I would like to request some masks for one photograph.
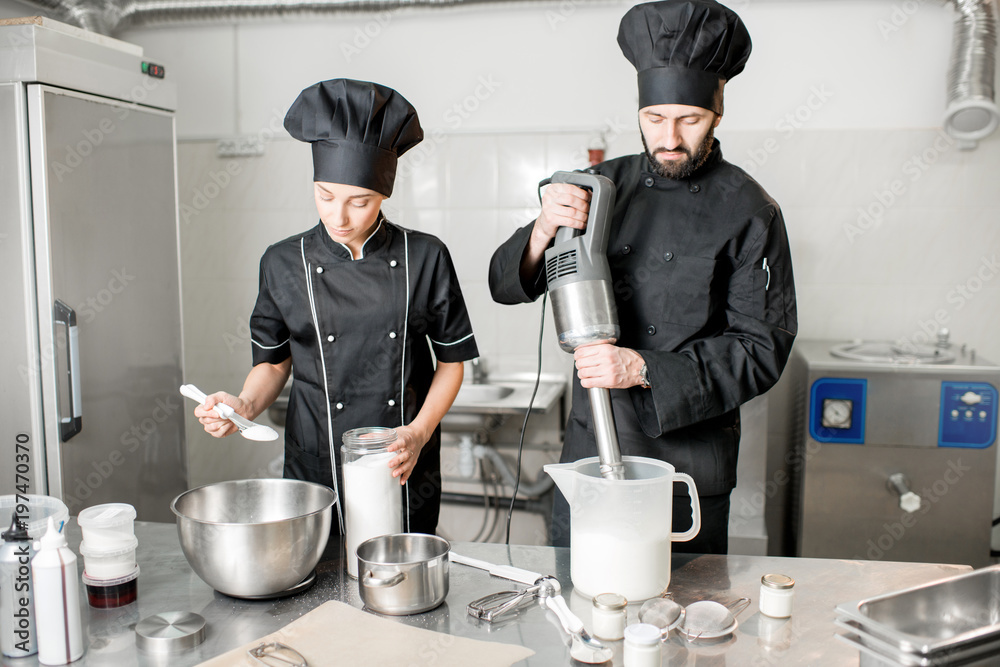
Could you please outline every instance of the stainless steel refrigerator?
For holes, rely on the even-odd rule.
[[[179,275],[175,127],[176,88],[161,65],[145,61],[140,47],[39,18],[0,21],[0,371],[0,494],[27,492],[61,497],[75,516],[83,508],[106,502],[128,502],[136,507],[139,519],[173,521],[168,503],[186,488],[184,409],[178,388],[182,383],[182,338]]]

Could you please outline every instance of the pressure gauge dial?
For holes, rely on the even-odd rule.
[[[821,423],[824,428],[849,429],[852,425],[853,401],[849,399],[832,399],[828,398],[823,400],[822,418]]]

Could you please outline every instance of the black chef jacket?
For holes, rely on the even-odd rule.
[[[269,247],[261,259],[259,294],[250,322],[253,364],[282,362],[291,356],[293,380],[286,417],[284,476],[324,484],[338,490],[342,508],[344,488],[339,456],[343,433],[354,428],[375,426],[392,427],[411,423],[425,401],[434,373],[432,354],[440,362],[461,362],[479,356],[466,307],[448,250],[437,237],[399,227],[380,215],[376,231],[366,240],[359,259],[353,261],[350,249],[332,239],[322,224]],[[437,525],[441,492],[439,427],[424,447],[408,482],[409,531],[433,533]],[[331,450],[337,463],[335,481],[331,472]]]
[[[622,157],[593,167],[616,184],[616,199],[607,252],[621,331],[619,346],[636,349],[647,363],[651,389],[610,390],[622,454],[657,458],[694,477],[699,495],[728,494],[736,484],[740,405],[771,387],[777,380],[789,355],[797,325],[793,276],[785,227],[779,206],[748,174],[723,159],[717,140],[706,162],[687,180],[671,180],[651,173],[645,154]],[[503,304],[533,301],[547,288],[543,270],[530,285],[519,279],[519,266],[533,226],[529,224],[515,232],[493,255],[489,278],[493,299]],[[567,462],[597,454],[588,396],[574,376],[573,403],[560,461]]]

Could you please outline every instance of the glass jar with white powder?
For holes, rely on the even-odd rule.
[[[399,479],[393,476],[388,463],[398,452],[388,451],[388,446],[396,440],[396,433],[393,429],[378,427],[364,427],[350,430],[343,434],[342,457],[344,488],[344,514],[346,534],[346,554],[348,575],[358,578],[357,547],[366,540],[377,536],[402,532],[402,493]]]

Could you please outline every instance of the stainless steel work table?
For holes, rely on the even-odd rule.
[[[724,602],[746,595],[753,603],[739,615],[739,628],[731,639],[712,644],[690,644],[674,636],[663,647],[662,664],[715,667],[859,665],[859,652],[835,639],[834,610],[836,604],[922,583],[968,570],[966,566],[794,558],[674,555],[670,590],[681,605],[706,597]],[[244,601],[217,593],[195,575],[182,554],[173,524],[137,522],[139,575],[137,603],[109,611],[90,608],[81,587],[88,646],[82,659],[73,665],[168,665],[175,667],[193,665],[275,631],[330,599],[362,608],[357,586],[344,572],[337,555],[320,563],[316,585],[298,596],[268,601]],[[399,622],[453,635],[528,646],[537,653],[520,665],[542,667],[571,664],[568,647],[551,614],[536,605],[526,609],[511,621],[491,627],[466,615],[466,605],[476,597],[517,586],[466,566],[451,564],[450,592],[444,604],[431,612],[407,617],[389,617]],[[455,543],[454,551],[496,563],[506,563],[558,577],[571,608],[590,626],[590,601],[571,593],[569,549],[542,547]],[[207,619],[206,641],[197,648],[161,657],[135,647],[133,627],[141,619],[165,611],[194,611]],[[760,577],[767,572],[784,573],[796,579],[794,615],[785,622],[768,619],[757,612]],[[70,544],[78,554],[80,530],[72,519],[66,529]],[[613,642],[615,667],[622,665],[622,642]],[[2,664],[19,667],[38,663],[34,659],[6,660]],[[638,605],[629,605],[629,623],[636,621]],[[340,541],[336,539],[327,552],[335,554]],[[412,665],[422,665],[421,656],[414,656]]]

